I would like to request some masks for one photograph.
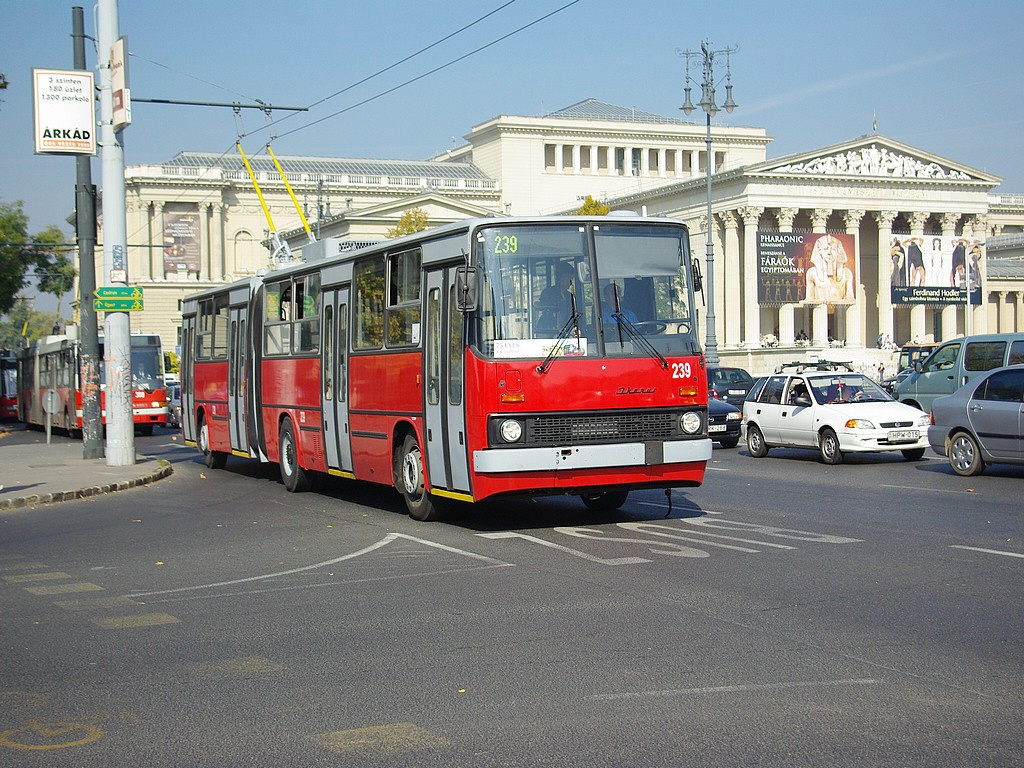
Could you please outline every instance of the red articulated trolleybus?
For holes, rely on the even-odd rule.
[[[19,351],[19,385],[21,417],[29,426],[45,426],[48,419],[51,426],[72,433],[82,430],[83,411],[80,366],[81,344],[76,335],[50,335]],[[160,336],[135,334],[130,336],[133,423],[138,434],[152,434],[154,426],[165,426],[167,419],[167,406]],[[103,338],[99,340],[102,421],[106,425],[105,368]],[[50,402],[45,401],[51,391],[58,397],[49,396]]]
[[[0,350],[0,421],[15,421],[19,418],[18,409],[17,370],[17,359],[14,351]]]
[[[306,246],[307,259],[243,281],[188,296],[182,305],[182,412],[184,439],[201,450],[209,467],[222,467],[229,455],[278,463],[288,491],[306,490],[317,473],[393,485],[403,496],[412,518],[436,520],[452,502],[473,502],[503,495],[577,494],[592,510],[619,508],[631,489],[700,486],[712,448],[708,438],[705,360],[695,332],[694,292],[702,290],[699,269],[691,259],[686,226],[669,218],[611,217],[476,218],[350,251],[340,252],[337,239]],[[331,251],[324,258],[308,258],[309,251]]]

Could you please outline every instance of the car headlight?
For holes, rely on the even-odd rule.
[[[932,422],[930,414],[926,414],[918,418],[917,424],[921,427],[926,427],[930,426]]]
[[[521,439],[523,430],[522,424],[518,421],[513,419],[506,419],[500,426],[499,431],[503,440],[508,443],[515,443]]]
[[[734,412],[727,413],[727,421],[740,420],[742,417],[742,413],[738,411]]]
[[[696,434],[702,429],[703,421],[698,411],[689,411],[680,416],[680,426],[683,432],[687,434]]]
[[[876,428],[871,421],[864,419],[849,419],[845,424],[846,429],[861,429],[872,430]]]

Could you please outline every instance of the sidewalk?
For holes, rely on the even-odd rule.
[[[22,425],[0,424],[0,506],[0,511],[32,507],[123,490],[151,483],[173,473],[169,462],[138,455],[134,465],[122,467],[108,467],[105,458],[83,460],[83,443],[79,440],[72,440],[63,435],[52,435],[48,445],[45,432],[25,430]]]

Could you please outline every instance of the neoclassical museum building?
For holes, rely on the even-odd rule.
[[[1024,195],[994,194],[1000,177],[876,133],[768,160],[770,138],[762,128],[711,125],[713,156],[707,157],[705,123],[657,115],[590,99],[541,117],[501,115],[472,127],[462,145],[427,160],[378,160],[278,155],[285,180],[266,152],[249,157],[277,234],[298,259],[309,238],[285,184],[287,179],[316,238],[338,238],[344,248],[380,241],[406,211],[420,208],[432,226],[473,216],[513,216],[575,212],[588,195],[616,209],[681,219],[689,225],[693,254],[704,263],[708,233],[712,237],[717,344],[723,364],[771,349],[776,355],[841,346],[848,352],[877,349],[880,342],[939,341],[966,333],[1024,331]],[[126,168],[129,282],[144,289],[145,311],[132,315],[132,329],[161,335],[167,350],[177,346],[178,300],[195,290],[257,273],[271,265],[271,228],[240,155],[185,151],[160,164]],[[712,217],[707,217],[707,174],[712,180]]]

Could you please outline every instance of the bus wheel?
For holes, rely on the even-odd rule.
[[[226,465],[227,453],[211,450],[210,446],[208,426],[205,418],[201,416],[200,420],[198,434],[198,445],[203,456],[205,465],[209,468],[216,469],[221,469]]]
[[[398,490],[402,493],[409,515],[414,519],[426,522],[440,520],[441,510],[436,499],[425,490],[422,453],[414,435],[407,435],[397,458],[396,471],[396,483]]]
[[[582,494],[580,497],[587,508],[596,511],[613,511],[619,509],[626,502],[628,495],[628,491],[613,491],[609,492]]]
[[[300,465],[298,455],[298,451],[291,419],[285,419],[282,424],[279,439],[279,458],[282,481],[289,492],[303,492],[310,489],[311,483],[308,475]]]

